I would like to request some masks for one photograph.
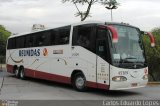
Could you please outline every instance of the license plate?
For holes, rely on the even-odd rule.
[[[139,84],[135,83],[132,83],[131,86],[133,87],[135,87]]]

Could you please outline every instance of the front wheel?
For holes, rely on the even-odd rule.
[[[85,91],[86,89],[86,85],[85,87],[86,83],[86,78],[85,77],[82,73],[78,73],[74,75],[74,79],[72,83],[74,88],[79,91]]]

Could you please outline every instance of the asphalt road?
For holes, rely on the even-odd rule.
[[[0,72],[0,100],[53,100],[63,100],[63,102],[65,105],[64,100],[100,100],[102,103],[102,100],[160,100],[160,86],[148,86],[144,88],[140,88],[127,90],[113,91],[108,91],[93,89],[89,89],[88,91],[84,92],[78,92],[73,89],[72,86],[48,81],[35,79],[29,78],[26,80],[21,80],[14,77],[14,76],[3,71],[4,72]],[[80,101],[77,101],[79,105],[76,106],[80,106],[82,105]],[[88,103],[92,103],[94,102],[90,102]]]

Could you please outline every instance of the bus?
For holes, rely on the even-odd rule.
[[[71,84],[75,89],[79,91],[83,91],[87,88],[95,88],[109,90],[118,90],[129,89],[134,88],[145,87],[148,81],[148,68],[146,63],[145,52],[142,38],[145,33],[150,38],[151,46],[155,46],[155,41],[153,36],[151,33],[143,32],[138,28],[125,23],[103,22],[82,22],[74,24],[39,31],[27,33],[11,36],[8,39],[6,51],[6,60],[7,72],[14,74],[17,78],[24,79],[27,77],[29,77],[63,83],[67,84]]]

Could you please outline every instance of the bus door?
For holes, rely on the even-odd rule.
[[[96,74],[97,78],[97,84],[98,88],[102,88],[106,89],[106,85],[109,85],[109,62],[108,62],[110,59],[109,46],[107,34],[107,30],[103,29],[98,29],[96,42],[96,46],[97,60],[97,70]]]

